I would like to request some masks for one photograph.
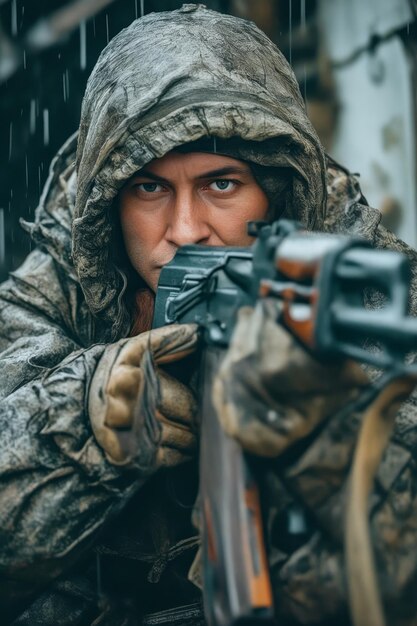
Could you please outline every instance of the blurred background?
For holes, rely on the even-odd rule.
[[[293,67],[311,119],[327,151],[338,161],[360,175],[363,191],[370,204],[381,210],[385,224],[411,245],[417,246],[417,21],[417,0],[245,0],[205,0],[207,7],[255,21],[281,49]],[[32,221],[52,157],[68,136],[77,129],[85,84],[101,50],[114,35],[134,19],[150,12],[177,9],[183,4],[181,0],[0,0],[0,280],[19,265],[30,250],[30,241],[19,225],[19,217]]]

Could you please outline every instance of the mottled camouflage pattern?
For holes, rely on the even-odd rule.
[[[276,475],[269,476],[270,528],[277,527],[276,520],[285,513],[275,505],[286,489],[311,513],[309,540],[287,557],[282,546],[282,539],[276,534],[272,538],[278,545],[275,557],[278,565],[272,567],[277,603],[283,612],[302,623],[349,623],[349,617],[342,545],[346,482],[360,421],[360,415],[342,415],[330,420],[321,433],[293,463],[289,462],[282,472],[280,481]],[[399,411],[393,436],[379,469],[371,502],[371,527],[379,581],[389,624],[415,624],[417,619],[417,605],[413,590],[417,581],[417,553],[414,547],[417,537],[417,481],[415,461],[417,438],[417,396],[415,392]],[[344,231],[361,235],[380,248],[389,248],[405,252],[412,264],[412,286],[410,307],[413,314],[417,314],[417,253],[379,225],[380,213],[366,205],[360,189],[358,179],[329,159],[327,173],[328,204],[326,229],[332,232]],[[285,506],[292,507],[284,497]]]
[[[364,205],[356,180],[331,163],[327,171],[329,198],[325,223],[325,163],[322,148],[307,118],[294,76],[281,54],[255,25],[189,5],[179,12],[148,15],[118,35],[103,53],[90,80],[83,108],[77,155],[78,181],[74,166],[76,138],[71,138],[55,160],[33,225],[26,225],[38,247],[0,289],[1,408],[0,493],[0,596],[4,606],[17,600],[17,609],[28,607],[17,624],[89,624],[102,612],[102,624],[137,623],[136,606],[150,611],[195,601],[199,592],[185,578],[192,545],[189,507],[165,496],[167,487],[159,473],[139,490],[144,477],[109,463],[92,434],[86,407],[91,378],[108,343],[127,336],[132,322],[126,302],[126,273],[117,264],[113,201],[123,182],[146,162],[181,144],[209,135],[241,138],[234,154],[263,166],[289,172],[286,216],[299,218],[309,227],[362,233],[377,246],[404,249],[416,267],[416,254],[379,226],[379,214]],[[296,461],[268,473],[264,492],[271,548],[271,562],[279,623],[324,623],[347,610],[340,537],[344,486],[357,423],[353,415],[346,423],[331,422]],[[414,449],[417,443],[416,410],[414,398],[401,410],[394,436],[381,467],[373,499],[373,525],[384,598],[396,615],[413,613],[411,595],[417,572]],[[295,496],[311,510],[311,530],[302,546],[290,545],[283,521]],[[103,568],[103,593],[99,593],[91,546],[98,544]],[[74,563],[79,565],[52,585],[47,584]],[[196,473],[189,470],[176,485],[188,484]],[[44,588],[35,605],[28,606],[40,587]],[[106,523],[107,534],[99,535]]]

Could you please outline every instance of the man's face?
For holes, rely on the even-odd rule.
[[[121,225],[126,251],[133,266],[152,290],[156,291],[161,268],[173,258],[177,249],[186,244],[201,244],[209,246],[247,246],[253,239],[247,235],[247,220],[265,219],[268,209],[268,199],[254,178],[248,165],[244,162],[230,157],[204,153],[181,153],[173,151],[161,158],[153,160],[129,180],[119,193],[119,205]]]

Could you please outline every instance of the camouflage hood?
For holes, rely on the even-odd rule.
[[[233,155],[268,168],[287,168],[290,174],[290,187],[287,193],[287,216],[299,219],[309,227],[320,227],[324,218],[325,196],[325,160],[318,138],[309,121],[293,72],[274,44],[252,23],[206,9],[201,5],[184,5],[181,10],[150,14],[134,22],[114,38],[102,53],[89,79],[83,103],[76,162],[78,181],[73,227],[73,262],[88,304],[95,315],[112,324],[115,336],[128,322],[120,304],[126,281],[112,258],[112,233],[115,221],[114,199],[124,182],[149,161],[162,156],[175,147],[206,137],[224,139],[235,138]]]

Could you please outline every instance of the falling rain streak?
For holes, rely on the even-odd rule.
[[[86,27],[86,22],[82,21],[80,24],[80,64],[81,70],[85,70],[87,65],[87,58]]]
[[[29,126],[30,134],[34,136],[36,129],[36,103],[35,99],[31,99],[30,105]]]
[[[18,32],[17,17],[17,2],[18,1],[14,0],[12,1],[11,12],[11,31],[13,36],[16,36]]]
[[[49,144],[49,110],[44,108],[43,113],[43,140],[44,146],[50,145]]]
[[[9,132],[9,162],[11,159],[12,150],[13,134],[13,125],[14,124],[10,123]]]
[[[2,207],[0,210],[0,267],[3,267],[5,264],[5,236],[4,215],[4,210]]]
[[[145,16],[144,15],[144,0],[140,0],[140,3],[141,17]]]
[[[107,43],[109,43],[109,26],[108,15],[106,12],[106,29]]]
[[[300,10],[301,20],[300,18],[301,24],[301,28],[304,32],[306,28],[306,7],[305,0],[300,0],[301,4],[300,5]]]
[[[63,74],[63,94],[64,102],[66,102],[69,98],[69,73],[67,68]]]

